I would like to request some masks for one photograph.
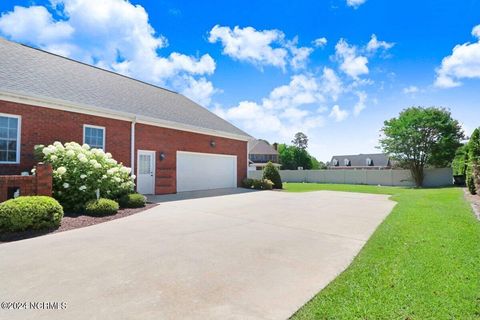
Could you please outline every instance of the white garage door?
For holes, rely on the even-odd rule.
[[[226,188],[233,188],[237,187],[237,156],[200,153],[177,151],[177,192]]]

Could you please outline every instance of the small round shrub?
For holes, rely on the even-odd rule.
[[[282,182],[280,174],[278,170],[273,164],[272,162],[268,162],[263,171],[263,179],[265,179],[269,180],[273,182],[273,188],[278,189],[282,189]]]
[[[101,198],[97,200],[91,200],[86,204],[85,208],[85,212],[87,215],[96,216],[104,216],[116,214],[119,209],[119,205],[116,201],[109,199]]]
[[[64,213],[61,205],[53,198],[45,196],[23,196],[6,201],[0,204],[0,231],[16,231],[45,229],[56,228],[59,226]]]
[[[125,195],[119,198],[119,203],[120,207],[125,208],[138,208],[145,207],[146,203],[146,198],[144,195],[137,193],[133,193],[131,194]]]
[[[245,178],[242,182],[242,187],[246,188],[251,189],[253,185],[253,179],[247,178]]]
[[[252,184],[251,188],[259,190],[272,190],[273,186],[273,182],[267,179],[252,179]]]

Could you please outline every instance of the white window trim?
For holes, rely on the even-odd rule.
[[[102,126],[98,126],[86,124],[84,124],[83,127],[83,142],[85,145],[86,135],[86,128],[101,129],[103,130],[103,148],[102,148],[105,152],[106,148],[106,128]]]
[[[18,164],[20,163],[21,155],[21,122],[22,118],[20,115],[16,115],[4,113],[0,113],[0,116],[8,117],[12,118],[16,118],[18,119],[17,138],[17,148],[16,161],[0,161],[0,164]]]

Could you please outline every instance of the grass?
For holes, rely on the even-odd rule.
[[[293,319],[480,319],[480,222],[474,217],[469,204],[463,199],[463,190],[456,188],[416,189],[354,185],[340,185],[287,183],[286,190],[290,192],[302,192],[324,190],[359,192],[392,195],[391,199],[398,203],[390,214],[378,228],[349,267],[294,315]]]

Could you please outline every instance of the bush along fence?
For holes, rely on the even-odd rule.
[[[345,170],[340,169],[336,170],[279,170],[282,182],[302,182],[321,183],[344,184],[359,184],[372,185],[395,186],[415,186],[415,182],[411,175],[410,170],[360,170]],[[425,187],[435,187],[452,185],[453,181],[452,168],[433,168],[424,170],[425,175],[424,184]],[[248,171],[248,178],[253,179],[258,179],[262,178],[262,171]]]
[[[35,174],[27,176],[17,175],[0,175],[0,203],[16,196],[29,196],[33,195],[52,196],[52,175],[53,171],[51,165],[46,163],[39,163],[35,169]]]

